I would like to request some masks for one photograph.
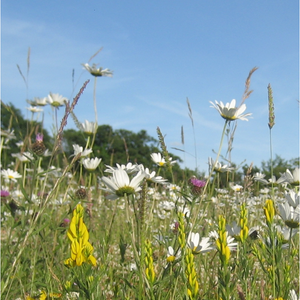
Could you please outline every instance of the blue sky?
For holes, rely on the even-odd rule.
[[[143,129],[156,138],[156,127],[161,127],[169,151],[184,158],[184,165],[192,169],[197,166],[194,156],[196,147],[198,169],[207,170],[208,156],[215,157],[212,148],[217,152],[224,122],[215,109],[211,108],[209,101],[229,102],[235,98],[239,104],[243,93],[245,80],[250,70],[255,66],[259,68],[252,76],[251,87],[254,91],[246,101],[247,111],[252,113],[251,120],[238,122],[233,145],[232,161],[239,164],[246,159],[246,163],[260,166],[262,160],[268,160],[270,156],[269,141],[267,85],[272,85],[275,108],[275,125],[272,130],[273,152],[287,159],[296,158],[299,154],[299,2],[295,0],[286,1],[272,0],[254,1],[222,0],[208,1],[76,1],[72,0],[56,1],[40,1],[2,0],[1,99],[6,103],[11,102],[23,111],[25,117],[30,117],[27,108],[26,98],[45,97],[49,92],[58,93],[70,99],[76,94],[85,80],[91,80],[74,111],[80,121],[95,119],[93,107],[93,77],[81,67],[81,63],[86,63],[99,48],[104,48],[91,62],[114,71],[114,78],[98,78],[97,89],[98,124],[109,124],[115,129],[123,128],[136,132]],[[16,66],[18,64],[26,75],[27,47],[31,47],[31,61],[28,80],[28,92]],[[45,108],[45,124],[49,129],[53,121],[51,108]],[[196,145],[186,102],[188,96],[192,108]],[[181,146],[181,125],[184,129],[185,145]],[[183,148],[188,153],[184,155],[171,147]],[[73,93],[72,72],[73,68],[75,72],[75,90]],[[67,128],[75,128],[73,121],[69,119]],[[225,155],[227,147],[226,140],[221,153]],[[63,113],[62,108],[59,112],[60,119]]]

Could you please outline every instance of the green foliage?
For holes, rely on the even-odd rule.
[[[47,130],[43,129],[43,126],[41,122],[31,121],[26,120],[21,113],[20,109],[16,108],[13,104],[6,105],[1,100],[1,131],[7,131],[12,132],[16,137],[10,140],[6,143],[7,148],[3,156],[1,156],[1,161],[2,167],[6,167],[11,161],[11,153],[19,153],[24,151],[28,151],[28,148],[35,142],[35,138],[37,133],[42,133],[44,138],[43,139],[45,146],[49,149],[53,148],[52,147],[53,142],[48,133]],[[16,144],[16,142],[23,142],[23,146],[19,147]],[[47,165],[48,160],[44,161],[44,165]]]
[[[281,175],[283,173],[288,169],[293,169],[298,166],[299,166],[299,158],[295,158],[293,159],[287,160],[283,158],[278,155],[275,155],[275,157],[272,161],[271,159],[267,161],[262,161],[261,165],[261,169],[262,173],[266,174],[266,178],[270,178],[271,176],[271,166],[273,163],[273,175],[278,179]]]

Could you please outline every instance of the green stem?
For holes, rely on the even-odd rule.
[[[205,185],[203,189],[202,194],[198,208],[196,213],[192,221],[193,227],[192,225],[191,231],[193,228],[195,223],[201,209],[201,204],[203,200],[211,177],[215,167],[220,155],[223,143],[223,141],[225,134],[226,128],[229,121],[229,120],[226,119],[225,122],[223,129],[220,143],[219,148],[216,159],[215,158],[214,164],[211,169]]]
[[[271,173],[270,177],[271,175],[271,181],[272,179],[271,183],[272,191],[272,199],[274,199],[274,189],[273,174],[273,162],[272,147],[272,131],[270,127],[270,153],[271,167],[270,165],[271,169]]]
[[[94,90],[93,97],[94,105],[95,117],[95,121],[97,125],[98,123],[98,117],[97,112],[96,97],[96,92],[97,82],[97,78],[95,75],[94,80],[95,78],[94,83]]]

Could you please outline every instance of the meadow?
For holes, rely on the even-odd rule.
[[[195,172],[194,176],[180,180],[172,173],[177,162],[171,157],[161,131],[156,128],[161,150],[146,157],[152,169],[138,162],[122,161],[109,165],[102,163],[101,153],[93,153],[97,124],[96,91],[94,102],[95,122],[76,123],[85,136],[85,145],[73,144],[74,155],[66,156],[62,150],[64,128],[70,116],[76,119],[73,111],[88,82],[85,82],[75,98],[70,102],[58,94],[51,94],[45,98],[36,98],[30,103],[34,115],[45,105],[52,105],[54,115],[58,106],[65,109],[65,116],[55,124],[55,132],[50,149],[45,146],[41,129],[36,123],[28,121],[28,134],[19,143],[20,152],[15,154],[12,161],[5,154],[10,144],[16,143],[17,132],[9,126],[1,130],[1,299],[9,299],[163,299],[238,299],[242,300],[289,299],[299,299],[299,221],[300,215],[299,166],[284,172],[279,178],[269,177],[261,173],[253,173],[251,164],[240,183],[235,182],[235,167],[229,163],[221,162],[223,139],[229,124],[246,120],[250,113],[246,113],[245,101],[251,94],[250,81],[254,68],[247,78],[242,103],[238,107],[234,100],[229,103],[211,103],[225,126],[221,133],[220,146],[215,158],[210,160],[210,173],[205,177]],[[96,81],[100,76],[112,76],[112,71],[85,64],[86,68]],[[271,86],[268,86],[270,140],[274,119],[274,106]],[[47,158],[47,167],[42,166]],[[272,148],[269,155],[272,162]]]

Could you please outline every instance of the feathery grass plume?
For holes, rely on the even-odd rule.
[[[19,72],[25,83],[27,89],[28,91],[28,80],[30,65],[30,56],[31,50],[29,46],[27,56],[27,63],[26,78],[25,77],[22,72],[20,67],[17,63],[17,67]]]
[[[246,175],[244,179],[244,191],[247,191],[251,192],[253,184],[253,176],[251,174],[253,166],[253,162],[252,161],[246,172]]]
[[[184,144],[184,130],[182,125],[181,127],[181,142],[183,146]]]
[[[27,59],[27,82],[28,80],[30,66],[30,59],[31,49],[29,46],[28,50]]]
[[[245,82],[245,89],[244,93],[242,97],[242,101],[240,105],[242,105],[245,101],[250,96],[253,91],[254,90],[249,90],[251,81],[251,77],[253,74],[258,68],[259,67],[255,67],[251,69]]]
[[[268,125],[270,130],[269,132],[270,136],[270,158],[271,164],[270,168],[271,174],[271,178],[273,178],[273,159],[272,140],[272,128],[275,124],[274,104],[273,99],[273,94],[272,89],[270,83],[267,88],[268,88],[268,99],[269,117],[269,121]],[[274,182],[272,180],[272,196],[274,199],[274,193],[275,195],[274,189],[274,185],[273,187]]]
[[[162,151],[163,155],[165,157],[168,167],[170,164],[169,159],[169,155],[167,149],[164,139],[164,137],[159,127],[157,127],[157,132],[158,136]]]
[[[269,121],[268,125],[271,130],[272,128],[275,124],[274,104],[273,99],[273,94],[272,89],[270,84],[268,84],[268,99],[269,115]]]
[[[195,159],[196,169],[195,167],[196,171],[198,167],[197,154],[197,148],[196,143],[195,130],[193,117],[192,113],[192,109],[188,98],[187,99],[187,103],[189,112],[189,116],[191,120],[192,124],[193,131],[194,145]]]
[[[103,47],[100,48],[100,49],[96,51],[96,53],[92,55],[88,61],[88,63],[102,51]]]
[[[83,127],[82,125],[73,111],[70,112],[70,113],[75,125],[76,126],[78,130],[83,131]]]
[[[172,170],[172,166],[170,162],[170,157],[164,140],[164,136],[163,136],[161,131],[159,127],[157,127],[157,132],[158,136],[162,151],[164,157],[166,161],[167,166],[172,176],[172,182],[174,182],[173,174]]]
[[[186,249],[185,258],[185,272],[187,280],[187,291],[189,298],[189,299],[194,300],[192,299],[197,299],[197,295],[199,291],[199,285],[197,279],[197,275],[195,269],[194,260],[194,256],[191,249],[189,248]]]
[[[69,103],[66,103],[65,113],[60,126],[57,136],[55,144],[53,153],[55,153],[57,151],[61,144],[62,140],[64,127],[67,125],[67,120],[70,114],[74,109],[79,99],[86,87],[90,80],[86,80],[76,96],[73,100],[71,105],[70,107]]]

